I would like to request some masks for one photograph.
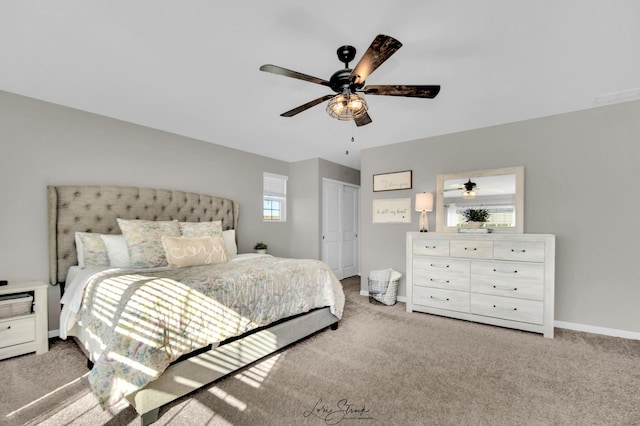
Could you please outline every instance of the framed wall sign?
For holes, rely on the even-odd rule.
[[[411,198],[403,198],[399,199],[373,199],[373,224],[386,223],[411,223]]]
[[[380,174],[373,175],[373,191],[375,192],[396,190],[411,189],[412,187],[412,170]]]

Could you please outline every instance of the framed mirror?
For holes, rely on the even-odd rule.
[[[489,212],[489,219],[484,226],[493,232],[504,233],[524,233],[524,167],[514,167],[444,174],[437,175],[436,199],[436,232],[458,232],[459,228],[467,226],[464,219],[463,212],[469,209],[473,210],[484,209]]]

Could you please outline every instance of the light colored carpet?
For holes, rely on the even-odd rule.
[[[394,306],[374,305],[359,294],[358,278],[343,280],[347,300],[344,317],[338,330],[321,332],[222,380],[161,409],[158,425],[316,425],[333,424],[352,425],[625,425],[640,424],[640,342],[556,329],[556,339],[544,339],[540,335],[417,313],[407,314],[401,302]],[[41,356],[27,355],[0,362],[2,397],[0,401],[0,424],[97,425],[138,425],[135,412],[131,407],[102,412],[88,388],[85,361],[74,343],[53,339],[50,352]]]

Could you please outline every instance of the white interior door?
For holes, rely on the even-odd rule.
[[[342,270],[343,274],[343,278],[350,277],[358,274],[358,212],[359,188],[348,186],[344,186],[342,193],[342,238],[341,261]]]
[[[354,186],[332,181],[323,180],[322,258],[329,266],[339,279],[357,275],[359,267],[358,262],[358,219],[359,189]]]

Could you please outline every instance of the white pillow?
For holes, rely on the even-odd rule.
[[[123,235],[102,235],[102,239],[106,247],[111,267],[126,268],[131,267],[131,262],[126,240]]]
[[[237,247],[235,233],[235,229],[227,230],[222,232],[228,258],[232,258],[236,256],[238,252]]]

